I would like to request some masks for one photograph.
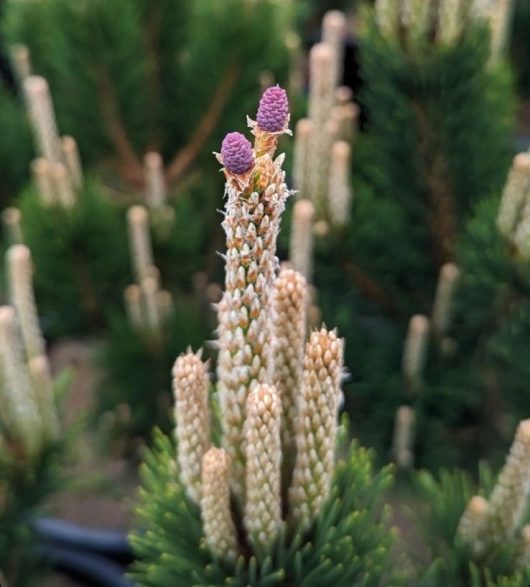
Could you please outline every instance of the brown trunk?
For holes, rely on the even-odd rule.
[[[447,164],[438,137],[439,133],[435,132],[432,128],[428,113],[423,105],[416,103],[414,107],[418,123],[417,129],[418,133],[418,148],[422,167],[423,177],[430,202],[430,223],[436,261],[438,266],[453,259],[456,228],[454,197],[452,192]]]
[[[192,135],[187,145],[182,148],[176,155],[166,170],[166,178],[169,183],[178,181],[203,149],[204,145],[216,127],[234,85],[237,79],[239,68],[234,65],[230,65],[225,71],[216,89],[208,109]]]

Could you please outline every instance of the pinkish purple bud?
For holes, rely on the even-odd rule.
[[[233,174],[241,175],[249,171],[252,167],[254,163],[254,157],[251,144],[244,135],[238,132],[233,132],[226,135],[222,143],[221,154],[224,167]]]
[[[277,85],[267,89],[263,94],[260,100],[256,119],[257,125],[261,130],[272,133],[283,131],[287,124],[289,115],[289,104],[287,95],[284,89]]]

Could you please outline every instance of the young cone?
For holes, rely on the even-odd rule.
[[[246,497],[244,513],[244,524],[253,545],[257,550],[267,550],[272,546],[282,527],[281,486],[281,468],[282,456],[280,435],[281,415],[281,401],[274,386],[260,384],[255,387],[248,396],[247,405],[247,415],[245,424],[246,456]]]
[[[289,496],[290,514],[295,525],[302,526],[309,525],[316,517],[329,495],[334,469],[334,461],[337,430],[337,419],[343,363],[343,341],[337,337],[336,332],[323,329],[312,333],[306,347],[303,377],[297,410],[298,414],[296,437],[296,461]]]
[[[176,433],[178,448],[178,460],[180,468],[181,479],[188,495],[196,503],[200,503],[201,493],[201,474],[202,460],[211,443],[210,434],[210,416],[208,402],[208,392],[209,380],[207,364],[201,361],[200,354],[188,352],[177,359],[173,368],[173,388],[175,399],[175,407]]]
[[[234,561],[238,553],[238,549],[236,529],[231,515],[230,504],[229,475],[229,457],[223,449],[212,447],[205,454],[202,461],[202,490],[200,503],[204,534],[208,547],[213,555],[218,558]]]

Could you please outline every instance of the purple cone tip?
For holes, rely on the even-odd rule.
[[[249,140],[242,134],[238,132],[227,133],[222,143],[221,152],[224,167],[232,173],[239,175],[248,172],[252,167],[254,163],[254,156],[252,150],[252,146]]]
[[[257,126],[262,130],[269,132],[280,132],[286,127],[289,115],[289,104],[286,91],[278,85],[266,89],[260,100],[256,118]]]

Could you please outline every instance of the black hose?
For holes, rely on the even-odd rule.
[[[124,570],[120,565],[105,558],[94,554],[89,554],[61,546],[44,545],[37,548],[36,553],[38,557],[43,559],[47,565],[51,566],[55,570],[63,573],[92,587],[134,587],[133,583],[124,577]]]
[[[86,528],[63,520],[52,518],[40,518],[33,521],[32,526],[35,533],[43,542],[55,546],[64,547],[107,557],[124,564],[132,562],[133,555],[126,536],[122,532]]]

